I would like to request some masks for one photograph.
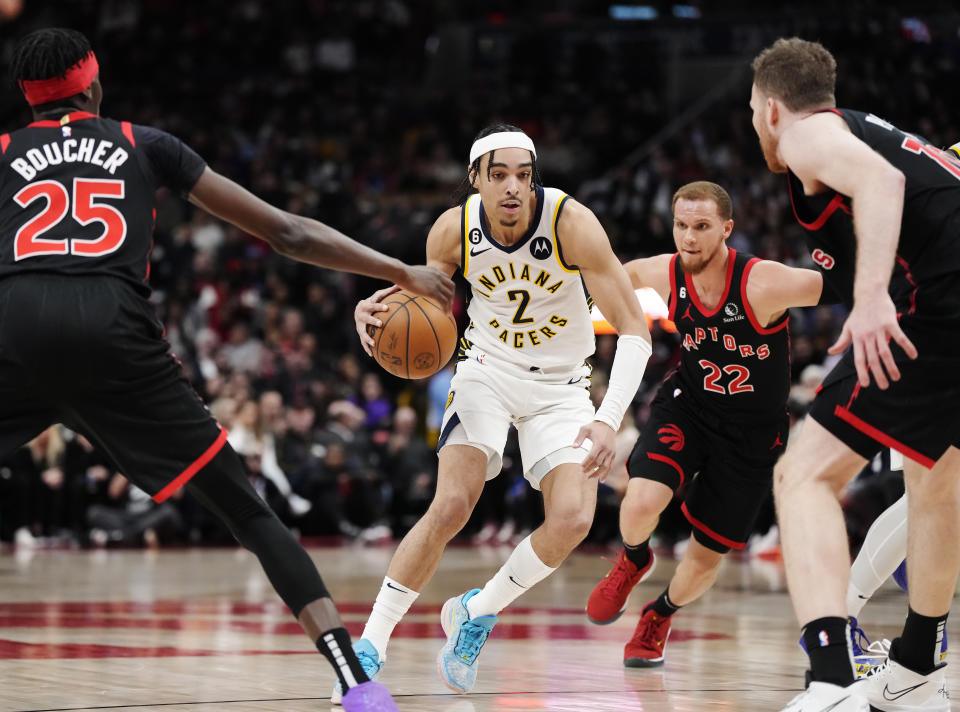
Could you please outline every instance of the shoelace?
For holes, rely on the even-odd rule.
[[[854,660],[860,662],[867,662],[878,659],[885,659],[889,657],[891,642],[887,639],[879,639],[874,641],[864,649],[861,649],[860,653],[854,655]],[[878,664],[873,667],[877,667]]]
[[[881,663],[873,667],[866,672],[866,677],[874,677],[879,676],[885,674],[889,667],[889,656]]]
[[[865,651],[869,649],[872,644],[861,627],[857,626],[851,626],[850,635],[851,633],[851,641],[854,648],[853,652],[855,657],[861,654]]]
[[[455,654],[466,662],[472,663],[479,653],[490,632],[487,628],[468,620],[463,622],[461,625],[459,640],[455,649]]]
[[[358,651],[356,655],[365,673],[372,679],[372,674],[376,674],[382,666],[377,657],[364,651]]]
[[[637,575],[629,573],[626,565],[621,565],[620,560],[612,560],[606,557],[602,557],[615,565],[607,577],[608,584],[604,586],[603,591],[608,597],[613,598],[621,591],[629,585],[631,580]]]
[[[643,631],[640,637],[640,642],[646,646],[653,649],[660,649],[665,641],[661,635],[664,624],[668,623],[670,619],[662,619],[658,617],[656,621],[652,619],[647,620],[642,630]]]

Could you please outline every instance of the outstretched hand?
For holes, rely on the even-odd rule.
[[[400,286],[394,285],[393,286],[379,290],[369,297],[357,303],[354,314],[356,329],[362,345],[368,355],[373,356],[374,340],[367,330],[368,326],[381,327],[383,322],[374,315],[379,312],[385,311],[389,308],[381,303],[384,298],[400,290]]]
[[[439,270],[433,267],[423,266],[408,266],[405,271],[404,278],[398,281],[400,287],[411,292],[434,299],[445,312],[450,311],[454,293],[454,283],[449,277]]]
[[[890,380],[898,381],[901,376],[888,343],[892,338],[912,360],[917,358],[918,353],[916,348],[900,327],[894,304],[887,293],[868,304],[856,303],[844,323],[840,337],[829,350],[830,355],[842,353],[852,343],[859,384],[863,387],[869,386],[871,373],[879,389],[888,389]]]
[[[584,445],[587,440],[593,444],[588,454],[582,465],[582,470],[589,478],[598,477],[601,482],[609,475],[615,458],[616,450],[616,434],[610,426],[600,421],[593,421],[581,427],[572,446],[578,448]]]

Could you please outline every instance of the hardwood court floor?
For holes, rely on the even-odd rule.
[[[0,555],[0,711],[133,710],[140,712],[296,712],[332,709],[328,697],[334,677],[269,587],[253,556],[241,550],[196,550],[176,551],[34,551]],[[675,562],[663,557],[650,580],[639,587],[625,616],[605,628],[589,624],[583,613],[586,596],[609,566],[598,553],[577,553],[554,574],[507,609],[481,656],[478,683],[469,696],[453,695],[438,679],[434,659],[442,641],[438,612],[445,598],[482,584],[508,555],[508,548],[450,548],[438,573],[394,635],[382,677],[405,712],[621,711],[654,712],[776,712],[801,688],[805,659],[796,645],[797,633],[779,564],[748,558],[727,560],[714,591],[675,617],[664,668],[632,671],[622,667],[622,646],[632,633],[638,607],[663,589]],[[360,633],[393,548],[344,548],[311,549],[354,636]],[[891,584],[865,609],[862,620],[871,636],[889,636],[897,632],[907,601]],[[960,630],[950,626],[949,635],[960,641]],[[952,687],[958,690],[957,675],[947,674]]]

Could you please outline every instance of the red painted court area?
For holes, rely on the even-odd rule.
[[[8,637],[15,629],[41,629],[64,631],[63,636],[69,638],[68,631],[91,630],[127,630],[197,632],[229,632],[260,635],[303,636],[303,632],[284,606],[277,603],[250,604],[231,602],[191,602],[161,601],[153,603],[96,601],[92,602],[50,602],[0,603],[0,628]],[[152,658],[227,655],[279,655],[314,654],[313,649],[279,650],[230,650],[181,647],[173,645],[132,646],[63,642],[39,643],[0,637],[0,659]],[[589,624],[585,619],[583,623],[560,622],[571,616],[583,616],[583,610],[566,608],[518,608],[509,610],[507,619],[496,627],[494,637],[506,640],[586,640],[623,642],[623,631]],[[422,639],[444,639],[442,628],[436,620],[440,610],[438,604],[412,607],[407,621],[399,623],[394,633],[395,638]],[[671,644],[696,639],[713,640],[730,638],[725,634],[676,629],[671,632]],[[342,613],[363,615],[369,611],[369,603],[343,603],[338,606]],[[361,622],[347,622],[351,635],[358,636],[362,630]],[[432,622],[408,621],[419,615],[429,617]],[[521,620],[536,617],[537,623]],[[286,620],[270,620],[281,615]]]

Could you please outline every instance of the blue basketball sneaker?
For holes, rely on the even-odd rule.
[[[375,647],[367,640],[362,638],[353,643],[353,649],[365,673],[370,680],[374,680],[381,670],[384,661],[380,660],[379,654]],[[343,691],[341,683],[338,679],[331,694],[331,704],[342,704]]]
[[[458,693],[465,694],[472,688],[476,680],[477,670],[476,660],[491,631],[499,619],[494,615],[480,616],[471,620],[466,604],[468,600],[478,593],[481,589],[474,589],[464,594],[448,599],[443,606],[441,614],[441,624],[448,639],[438,655],[437,662],[439,674],[448,687]]]

